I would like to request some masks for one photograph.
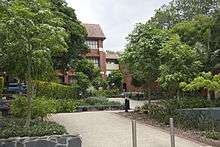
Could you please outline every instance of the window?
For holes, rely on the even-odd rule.
[[[86,41],[86,43],[89,47],[91,49],[98,49],[98,41]]]
[[[118,64],[118,60],[114,59],[108,59],[107,62],[107,64]]]
[[[88,58],[87,60],[91,63],[96,67],[99,67],[99,58]]]

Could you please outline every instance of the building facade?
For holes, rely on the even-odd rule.
[[[82,56],[86,57],[86,59],[96,67],[100,69],[101,74],[103,78],[105,78],[114,71],[116,70],[120,70],[123,74],[124,83],[123,86],[124,88],[125,86],[128,91],[142,91],[142,88],[133,86],[132,83],[132,77],[124,65],[120,65],[119,62],[120,57],[121,53],[118,52],[106,51],[104,47],[104,42],[106,38],[104,33],[100,25],[98,24],[89,24],[85,23],[83,24],[87,32],[87,34],[86,43],[89,48],[88,52],[82,55]],[[65,71],[57,70],[58,76],[60,80],[60,83],[64,83],[69,84],[67,83],[72,83],[75,75],[75,73],[74,69],[72,69],[65,73],[63,72]]]

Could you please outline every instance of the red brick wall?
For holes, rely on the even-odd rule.
[[[100,69],[102,73],[103,71],[104,75],[106,75],[106,53],[102,51],[98,52],[100,53]],[[104,76],[104,77],[105,77],[106,76]]]
[[[127,68],[126,65],[120,65],[120,70],[123,74],[123,83],[125,83],[127,88],[127,91],[130,92],[143,92],[143,87],[137,87],[133,85],[132,84],[132,77]]]

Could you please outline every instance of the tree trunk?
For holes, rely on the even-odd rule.
[[[31,114],[32,106],[31,107],[32,99],[32,87],[33,89],[32,85],[32,81],[31,70],[31,54],[29,54],[27,58],[27,65],[28,63],[27,68],[27,76],[26,74],[27,80],[27,96],[28,104],[28,108],[27,112],[28,111],[26,120],[25,127],[28,128],[30,127],[31,118]],[[31,46],[29,46],[29,49],[31,49]]]
[[[151,88],[149,84],[147,88],[148,96],[148,101],[150,105],[151,102]]]
[[[211,90],[207,89],[207,98],[210,102],[211,100],[211,96],[210,91]]]
[[[177,92],[176,94],[177,96],[178,101],[180,98],[180,91],[178,87]]]

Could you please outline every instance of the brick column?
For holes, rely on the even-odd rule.
[[[100,68],[101,72],[105,73],[104,74],[103,77],[106,77],[106,53],[102,51],[100,51]]]

